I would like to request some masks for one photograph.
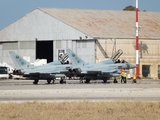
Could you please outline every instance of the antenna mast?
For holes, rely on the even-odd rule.
[[[137,65],[136,70],[136,77],[139,78],[139,54],[138,56],[139,52],[139,45],[138,47],[139,39],[138,34],[139,30],[138,23],[138,0],[136,0],[136,67]]]

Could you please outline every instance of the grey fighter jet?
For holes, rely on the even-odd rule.
[[[136,65],[130,64],[129,62],[125,61],[123,62],[125,63],[115,63],[115,61],[113,61],[113,59],[106,60],[95,64],[88,64],[86,63],[71,50],[70,49],[66,49],[67,53],[68,54],[72,64],[72,68],[70,69],[69,70],[70,73],[75,74],[75,76],[82,77],[86,79],[86,81],[84,82],[88,83],[91,81],[89,80],[94,80],[101,79],[106,83],[108,79],[112,77],[116,77],[120,76],[120,70],[123,69],[131,69],[136,68]]]
[[[21,76],[26,77],[32,80],[34,80],[33,84],[38,84],[38,81],[41,80],[47,80],[48,84],[50,84],[53,79],[53,83],[56,77],[57,77],[61,78],[60,83],[63,83],[63,79],[65,76],[64,74],[60,74],[60,71],[65,70],[66,70],[66,69],[71,67],[71,64],[63,64],[59,61],[50,62],[50,63],[44,65],[36,66],[31,65],[30,63],[25,60],[20,56],[14,52],[12,51],[9,52],[9,53],[16,67],[13,73],[14,74],[19,75],[23,75]]]

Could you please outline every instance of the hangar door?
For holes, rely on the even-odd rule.
[[[36,41],[36,59],[47,59],[47,63],[50,62],[54,61],[53,60],[53,41]]]

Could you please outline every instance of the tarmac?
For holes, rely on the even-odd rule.
[[[103,83],[99,80],[95,81],[91,81],[91,83],[87,84],[83,83],[79,83],[79,80],[68,80],[67,79],[66,84],[59,84],[59,81],[56,81],[55,84],[47,84],[46,80],[41,80],[38,85],[33,85],[33,80],[0,80],[0,102],[24,102],[39,101],[43,102],[64,101],[79,101],[83,100],[96,101],[160,101],[160,80],[137,80],[137,83],[132,83],[132,80],[128,80],[126,84],[121,84],[119,80],[118,83],[114,84],[112,79],[108,81],[110,82],[106,83]]]

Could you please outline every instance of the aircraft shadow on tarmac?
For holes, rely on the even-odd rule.
[[[35,86],[42,85],[57,85],[61,83],[57,82],[51,83],[49,84],[44,82],[40,82],[37,84],[32,84],[32,82],[28,83],[30,82],[25,83],[27,82],[22,83],[24,82],[17,83],[16,81],[16,83],[12,82],[12,84],[17,85],[31,85]],[[93,81],[89,83],[82,82],[84,83],[78,82],[65,82],[62,84],[60,85],[71,84],[83,84],[81,85],[86,84],[110,84],[111,83],[112,85],[112,82],[109,82],[109,81],[106,83],[99,81]]]

